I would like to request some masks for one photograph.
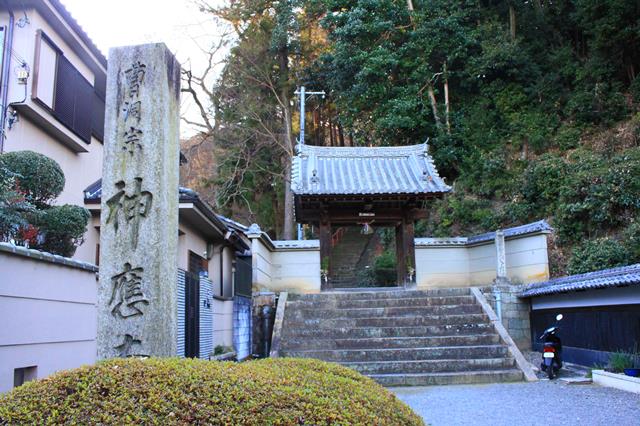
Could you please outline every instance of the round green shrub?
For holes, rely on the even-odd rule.
[[[376,425],[424,425],[423,421],[391,393],[373,381],[346,367],[309,359],[270,359],[240,363],[221,362],[187,359],[130,359],[111,360],[73,370],[61,372],[44,379],[27,383],[0,397],[0,424],[158,424],[301,425],[349,424]]]
[[[6,153],[0,155],[0,164],[12,172],[17,175],[17,181],[20,190],[24,192],[27,201],[32,202],[39,206],[45,205],[56,198],[63,190],[65,183],[65,178],[62,169],[56,161],[44,155],[31,151],[18,151]]]
[[[63,205],[61,206],[55,206],[39,212],[35,216],[33,221],[40,229],[43,238],[41,242],[34,247],[40,250],[68,257],[73,256],[77,246],[81,243],[86,230],[90,215],[89,211],[82,207],[74,205]]]

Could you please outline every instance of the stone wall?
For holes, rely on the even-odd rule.
[[[496,295],[499,290],[501,301],[501,313],[502,323],[507,330],[514,341],[522,351],[531,350],[530,307],[529,300],[518,298],[518,294],[522,292],[523,286],[510,284],[505,284],[481,287],[482,292],[489,302],[496,313],[498,313],[496,302]]]

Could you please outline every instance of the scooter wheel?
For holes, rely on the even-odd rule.
[[[555,376],[554,371],[553,365],[552,365],[547,368],[547,373],[549,380],[553,380]]]

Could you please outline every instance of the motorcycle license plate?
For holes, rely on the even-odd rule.
[[[554,353],[552,352],[544,352],[543,355],[544,358],[554,358]]]

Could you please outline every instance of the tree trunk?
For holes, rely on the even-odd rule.
[[[294,197],[291,188],[291,156],[285,159],[286,162],[285,167],[285,183],[284,206],[284,219],[282,236],[284,240],[292,240],[293,238],[294,219],[293,215],[294,209]]]
[[[509,4],[509,13],[510,31],[511,41],[515,41],[516,35],[516,13],[513,4]]]
[[[445,121],[447,130],[447,134],[451,135],[450,114],[449,89],[448,82],[447,64],[445,61],[444,66],[444,85],[445,107]]]
[[[432,109],[433,116],[437,127],[440,132],[442,129],[442,124],[439,117],[437,103],[432,83],[430,81],[427,88],[428,90],[428,95]]]
[[[334,126],[333,125],[333,121],[331,116],[329,116],[329,134],[330,138],[329,143],[330,141],[330,146],[335,146],[334,139],[334,134],[333,130]]]
[[[282,237],[286,240],[293,240],[294,216],[294,208],[293,194],[291,190],[291,163],[294,150],[292,131],[292,122],[290,102],[290,96],[288,83],[289,79],[288,56],[288,48],[281,48],[279,52],[280,77],[279,79],[280,93],[283,111],[283,121],[285,144],[286,149],[285,154],[285,172],[284,183],[285,187],[284,200],[284,217]]]
[[[342,126],[339,122],[338,125],[338,129],[339,143],[341,147],[344,147],[345,145],[344,135]]]

